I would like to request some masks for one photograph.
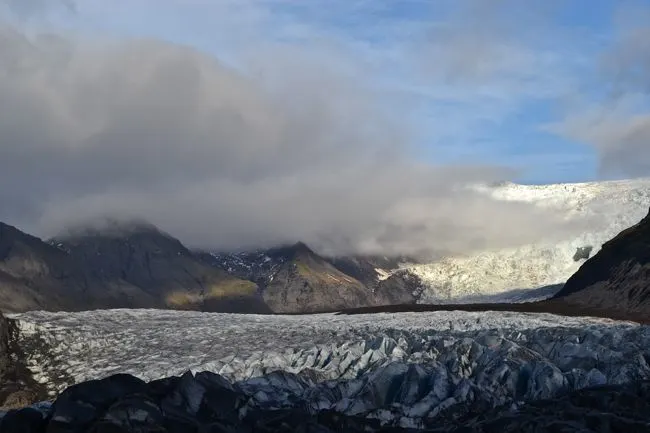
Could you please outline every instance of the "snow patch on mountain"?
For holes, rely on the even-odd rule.
[[[383,281],[387,279],[393,274],[392,270],[387,270],[379,268],[375,268],[375,273],[376,271],[378,281]]]
[[[569,220],[580,223],[585,229],[561,242],[543,242],[509,249],[480,251],[474,254],[462,257],[448,257],[432,263],[408,265],[406,269],[420,278],[425,286],[419,302],[426,303],[517,302],[523,302],[551,296],[585,261],[579,253],[583,247],[592,247],[590,254],[596,254],[603,244],[621,231],[635,224],[646,215],[650,202],[650,178],[620,181],[546,185],[521,185],[508,183],[493,187],[474,187],[479,191],[500,200],[529,202],[541,207],[553,209],[562,214]],[[538,289],[546,287],[546,292],[530,292],[531,298],[525,296],[524,289]]]

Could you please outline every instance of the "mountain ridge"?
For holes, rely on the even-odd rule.
[[[303,242],[296,243],[248,253],[203,253],[204,259],[215,266],[221,267],[234,275],[254,281],[261,287],[266,302],[275,312],[294,313],[309,311],[318,312],[349,308],[350,305],[369,306],[397,303],[414,303],[416,299],[413,293],[419,289],[419,280],[409,275],[403,275],[391,268],[383,269],[379,272],[374,272],[374,277],[366,275],[361,279],[341,266],[341,259],[337,260],[319,255]],[[373,267],[370,259],[358,256],[355,260],[363,262],[366,268]]]
[[[270,312],[259,297],[253,283],[245,282],[207,265],[198,259],[176,239],[157,230],[140,228],[125,232],[118,236],[95,231],[90,234],[59,237],[46,242],[3,223],[0,227],[0,308],[6,311],[24,311],[32,309],[57,310],[68,310],[116,308],[189,308],[220,311],[233,308],[237,311]]]
[[[508,183],[476,189],[499,200],[528,202],[532,205],[555,209],[584,229],[559,242],[541,242],[512,248],[485,250],[423,262],[406,257],[360,256],[321,256],[303,242],[245,252],[231,253],[192,250],[173,237],[145,221],[137,220],[125,222],[107,219],[86,227],[68,230],[67,235],[51,239],[48,247],[37,245],[41,240],[32,236],[24,238],[25,257],[16,256],[20,248],[15,249],[12,257],[0,262],[0,284],[16,295],[10,299],[0,291],[0,307],[18,311],[28,308],[41,308],[46,302],[44,296],[55,298],[51,308],[72,308],[62,293],[73,293],[81,299],[91,286],[98,284],[107,295],[95,302],[83,301],[86,308],[98,308],[128,306],[165,308],[165,299],[153,301],[147,291],[138,286],[169,285],[164,279],[148,277],[152,269],[145,261],[153,258],[163,274],[167,273],[155,252],[146,249],[134,263],[147,272],[134,279],[129,270],[133,262],[129,258],[133,252],[128,245],[109,249],[117,255],[117,265],[112,267],[90,255],[102,252],[84,245],[100,242],[104,247],[117,239],[147,233],[166,245],[167,260],[180,265],[178,269],[201,269],[198,273],[238,283],[215,291],[223,293],[241,290],[250,294],[267,292],[267,302],[293,304],[278,306],[277,311],[290,312],[331,311],[341,308],[355,308],[396,304],[444,304],[522,302],[549,298],[591,257],[599,252],[603,244],[644,216],[650,203],[650,179],[532,186]],[[196,303],[209,291],[204,280],[176,275],[176,286],[190,285],[191,290],[172,296],[174,303],[183,308],[203,308]],[[76,247],[77,254],[70,254],[76,239],[84,240],[82,248]],[[61,291],[61,279],[69,278],[67,291]],[[297,302],[298,295],[314,300]],[[76,263],[71,264],[68,255],[74,256]],[[348,296],[350,304],[340,301]],[[110,275],[110,281],[105,281],[104,274]],[[295,260],[294,269],[287,265]],[[329,292],[316,299],[322,291]]]
[[[399,301],[403,303],[416,302],[413,293],[418,280],[388,276],[389,285],[380,281],[383,274],[377,273],[375,282],[367,278],[364,283],[340,270],[330,259],[322,257],[302,242],[249,253],[219,254],[191,250],[171,235],[144,221],[135,222],[110,220],[110,225],[80,227],[45,241],[5,224],[0,225],[0,310],[15,312],[37,309],[50,310],[68,310],[118,308],[161,308],[244,313],[303,313],[378,305]],[[382,270],[386,275],[393,270]]]

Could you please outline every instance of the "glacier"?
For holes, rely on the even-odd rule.
[[[532,400],[555,397],[576,389],[603,384],[622,384],[650,378],[650,328],[630,322],[536,314],[501,312],[471,312],[385,313],[373,315],[344,315],[266,316],[150,310],[109,310],[72,313],[54,312],[31,312],[10,316],[18,323],[21,347],[31,355],[27,362],[36,379],[47,386],[53,395],[72,384],[125,372],[148,381],[190,372],[211,372],[222,376],[247,395],[249,410],[306,407],[311,411],[334,410],[349,415],[375,418],[386,424],[410,427],[424,427],[444,413],[505,405],[520,405]]]
[[[543,185],[525,185],[506,183],[496,186],[473,186],[476,190],[499,200],[525,202],[556,211],[580,228],[573,235],[562,241],[550,240],[513,248],[480,251],[464,256],[448,257],[429,263],[404,265],[404,268],[421,279],[424,286],[419,298],[418,303],[440,303],[525,302],[549,298],[560,289],[562,285],[585,261],[573,259],[579,248],[592,246],[591,255],[596,254],[603,244],[621,231],[635,224],[646,215],[650,206],[650,179],[642,178],[633,180]]]

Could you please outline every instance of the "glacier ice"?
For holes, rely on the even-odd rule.
[[[575,260],[576,251],[581,248],[592,247],[591,255],[596,254],[603,244],[621,231],[635,224],[645,216],[650,205],[650,179],[643,179],[569,184],[537,185],[523,185],[508,183],[495,187],[476,187],[479,191],[500,200],[528,202],[538,206],[555,210],[584,229],[576,229],[575,233],[563,240],[552,239],[514,248],[478,251],[467,256],[449,257],[431,263],[407,265],[406,269],[421,279],[424,287],[418,302],[428,303],[522,302],[542,299],[552,296],[569,277],[583,264],[584,260]],[[546,289],[526,293],[526,289],[540,289]]]
[[[314,411],[332,409],[351,415],[361,415],[400,425],[418,425],[449,410],[484,405],[494,406],[550,397],[572,390],[605,383],[618,384],[650,377],[650,328],[632,323],[590,318],[571,318],[551,315],[501,312],[464,312],[392,313],[352,316],[328,314],[301,316],[268,316],[146,310],[109,310],[75,313],[32,312],[11,316],[19,322],[21,344],[32,354],[29,364],[37,379],[46,384],[53,393],[68,385],[117,373],[130,373],[147,381],[191,371],[210,371],[232,381],[248,395],[250,408],[280,408],[304,405]]]

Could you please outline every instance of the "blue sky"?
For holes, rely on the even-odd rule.
[[[467,162],[501,164],[518,170],[516,181],[535,183],[594,180],[618,175],[598,169],[603,157],[597,154],[598,147],[579,137],[549,131],[548,125],[563,122],[568,110],[583,109],[607,87],[600,76],[601,58],[609,50],[624,13],[649,5],[649,1],[583,0],[560,1],[472,0],[466,1],[444,0],[301,0],[78,0],[72,14],[63,8],[38,17],[30,16],[31,25],[61,27],[93,36],[101,34],[113,37],[154,37],[190,45],[212,54],[228,64],[245,69],[241,53],[251,56],[264,51],[267,44],[302,47],[326,58],[353,65],[355,71],[364,75],[363,84],[373,86],[385,96],[377,100],[398,116],[407,114],[414,130],[417,158],[438,164]]]

